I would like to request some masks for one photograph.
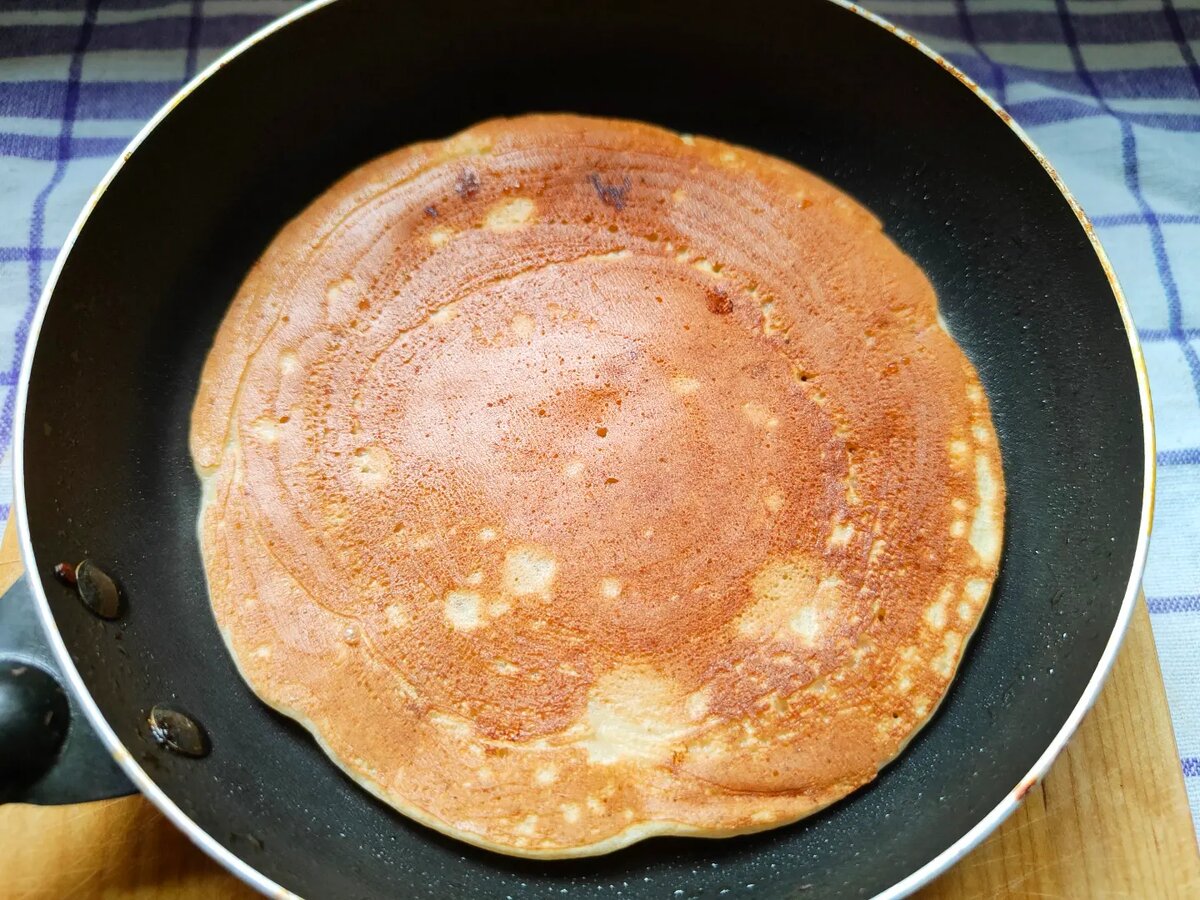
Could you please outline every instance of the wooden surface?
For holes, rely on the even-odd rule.
[[[1140,601],[1115,670],[1096,707],[1043,783],[1029,792],[1022,807],[974,853],[919,895],[924,900],[948,898],[1200,898],[1200,863],[1147,612]],[[220,900],[256,896],[197,850],[145,800],[139,796],[68,807],[9,806],[0,808],[0,898],[170,897]],[[0,592],[22,572],[11,526],[0,546]]]

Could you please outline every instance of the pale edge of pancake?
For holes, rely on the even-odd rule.
[[[671,820],[653,820],[634,823],[601,841],[576,846],[544,849],[516,847],[492,842],[475,833],[454,828],[443,820],[385,790],[378,782],[352,768],[327,744],[315,723],[300,711],[283,705],[260,693],[248,676],[234,648],[230,632],[218,624],[218,628],[241,677],[258,699],[282,714],[297,721],[312,734],[324,753],[357,784],[406,817],[453,838],[478,847],[509,856],[540,859],[561,859],[604,855],[650,837],[663,835],[720,838],[760,832],[786,826],[816,813],[847,796],[847,792],[833,792],[829,800],[813,804],[795,817],[727,829],[703,828]],[[982,501],[982,487],[977,476],[977,494],[980,498],[972,530],[982,528],[986,539],[996,550],[996,559],[987,561],[997,567],[1003,546],[1004,486],[1003,474],[989,469],[990,489],[1001,498],[988,509]],[[222,464],[206,469],[194,462],[202,487],[200,511],[196,527],[205,570],[206,588],[212,595],[208,582],[208,556],[202,525],[219,472],[231,457],[241,456],[236,423],[231,421],[222,452]],[[924,718],[915,725],[891,758],[880,764],[877,773],[895,761],[936,714],[951,688],[969,644],[990,601],[995,581],[994,574],[972,627],[964,636],[953,664],[946,688]],[[995,452],[988,454],[989,463],[999,462],[998,444],[987,399],[984,394],[978,403],[976,422],[987,430],[987,441]],[[949,334],[939,309],[937,319],[941,328]],[[978,389],[978,377],[973,371],[971,382]],[[987,521],[979,521],[980,513],[987,515]]]

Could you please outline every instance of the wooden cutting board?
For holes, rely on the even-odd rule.
[[[1200,861],[1146,606],[1139,601],[1121,654],[1097,705],[1042,784],[1030,791],[1022,807],[982,846],[918,896],[926,900],[950,898],[1188,898],[1200,896]],[[0,899],[166,897],[200,900],[257,896],[201,853],[141,796],[67,807],[0,806]],[[0,546],[0,594],[23,571],[11,522]]]

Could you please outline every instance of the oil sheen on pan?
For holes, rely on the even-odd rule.
[[[207,359],[192,419],[191,448],[205,491],[199,529],[214,614],[242,674],[261,699],[307,726],[336,763],[365,788],[413,819],[475,845],[525,857],[566,857],[604,853],[655,834],[725,836],[776,827],[811,814],[874,778],[928,720],[944,695],[991,592],[1001,551],[1004,494],[998,445],[977,373],[940,323],[932,285],[862,206],[809,172],[751,150],[631,122],[551,115],[488,121],[449,139],[402,148],[347,175],[284,229],[243,283]]]

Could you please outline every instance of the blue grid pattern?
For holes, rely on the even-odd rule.
[[[1156,404],[1160,466],[1155,533],[1145,585],[1194,818],[1200,823],[1200,513],[1200,133],[1200,0],[864,0],[867,6],[924,39],[990,92],[1031,134],[1091,216],[1121,280],[1142,336]],[[11,423],[20,359],[38,293],[70,225],[97,181],[134,133],[181,84],[229,45],[297,4],[292,0],[86,0],[9,0],[0,7],[0,348],[0,512],[6,515],[11,497]]]

